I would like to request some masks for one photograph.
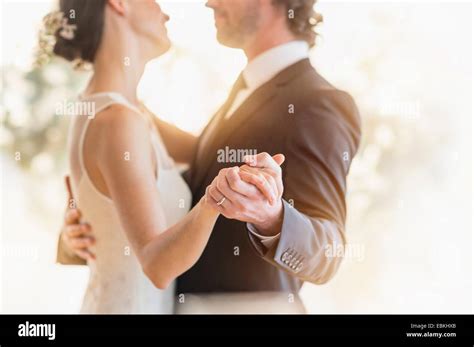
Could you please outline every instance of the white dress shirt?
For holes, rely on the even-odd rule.
[[[237,109],[254,91],[277,75],[281,71],[303,59],[308,58],[309,54],[309,45],[304,41],[297,40],[277,46],[264,52],[249,62],[243,71],[243,75],[247,88],[240,91],[236,97],[225,118],[230,118]]]
[[[225,117],[230,118],[233,114],[251,94],[261,86],[272,79],[279,73],[288,67],[304,59],[308,58],[309,54],[309,45],[304,41],[298,40],[283,44],[266,51],[250,61],[243,71],[243,75],[247,88],[240,91],[237,95],[233,103]],[[251,233],[260,239],[265,247],[269,248],[280,238],[280,233],[274,236],[261,236],[253,225],[247,223],[247,227]]]

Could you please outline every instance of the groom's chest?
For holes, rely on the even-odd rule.
[[[242,165],[244,155],[251,155],[263,152],[275,153],[281,152],[286,140],[286,134],[291,126],[291,103],[281,90],[272,90],[256,99],[251,96],[228,118],[223,117],[218,120],[214,119],[214,124],[211,123],[201,136],[201,140],[206,139],[207,143],[205,147],[200,149],[201,153],[198,154],[192,168],[192,188],[195,198],[199,199],[207,187],[217,175],[222,168]],[[216,119],[221,115],[215,114]]]

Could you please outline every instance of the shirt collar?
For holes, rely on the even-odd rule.
[[[278,46],[264,52],[249,62],[245,69],[243,70],[243,74],[247,87],[252,90],[256,89],[270,80],[280,72],[286,68],[301,60],[309,57],[309,45],[304,41],[296,40]]]

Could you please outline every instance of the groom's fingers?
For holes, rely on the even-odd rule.
[[[277,154],[272,157],[275,162],[280,166],[284,163],[285,159],[285,156],[282,154]]]
[[[251,173],[247,171],[241,170],[239,173],[240,177],[246,182],[253,185],[259,189],[260,191],[272,205],[276,199],[275,194],[270,184],[263,174],[257,174]]]
[[[229,185],[232,190],[243,195],[248,198],[256,198],[260,195],[260,191],[253,185],[248,183],[241,179],[240,174],[239,176],[241,170],[237,167],[228,170],[226,174],[226,178]]]
[[[65,232],[68,237],[73,237],[90,236],[92,235],[92,231],[89,225],[85,224],[75,224],[73,225],[69,225],[64,228]]]
[[[272,188],[274,193],[275,198],[277,198],[283,194],[283,186],[280,175],[275,173],[270,170],[262,169],[251,167],[247,165],[243,165],[240,169],[241,172],[247,172],[251,174],[262,175],[266,180]]]
[[[85,260],[95,260],[96,258],[94,254],[86,248],[82,249],[79,249],[75,250],[75,253],[80,257]]]
[[[81,217],[81,213],[80,210],[76,209],[70,209],[66,211],[65,220],[65,224],[68,225],[78,224]]]
[[[266,152],[258,153],[253,159],[244,158],[250,167],[257,168],[261,169],[272,176],[277,184],[279,194],[282,195],[284,189],[282,181],[282,170],[280,166],[285,160],[285,156],[282,154],[278,154],[272,157]]]
[[[273,157],[269,154],[265,152],[263,152],[253,156],[247,156],[243,159],[249,166],[263,169],[266,168],[272,172],[277,175],[281,174],[281,169],[280,165],[284,162],[285,158],[283,154],[278,154]]]
[[[68,248],[72,250],[76,255],[85,260],[96,260],[95,254],[92,253],[89,248],[96,242],[94,237],[90,235],[90,228],[84,228],[85,225],[71,225],[65,229],[62,237]]]
[[[77,250],[80,249],[84,249],[92,246],[95,242],[95,241],[93,238],[89,237],[76,237],[70,239],[70,244],[72,248]]]

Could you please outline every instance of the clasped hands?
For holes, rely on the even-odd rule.
[[[281,228],[283,211],[282,196],[283,192],[282,171],[280,165],[284,162],[285,158],[282,154],[278,154],[273,157],[264,152],[253,156],[246,156],[244,159],[245,165],[222,169],[206,190],[205,201],[224,216],[230,219],[235,219],[252,224],[262,236],[270,236],[278,234]]]

